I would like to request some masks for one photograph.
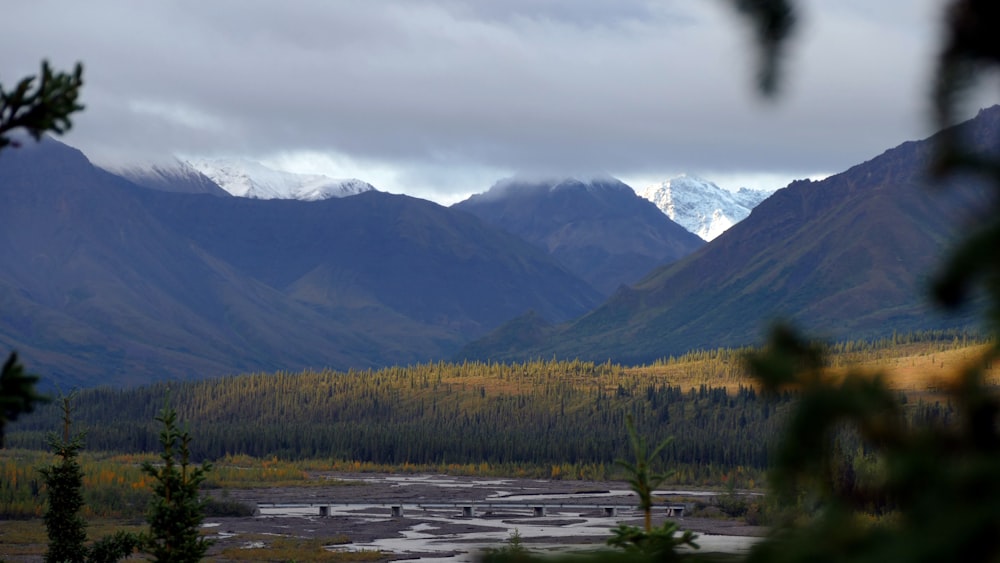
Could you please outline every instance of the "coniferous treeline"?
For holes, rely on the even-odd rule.
[[[155,416],[168,401],[197,438],[191,449],[196,461],[244,454],[260,458],[349,460],[382,464],[610,464],[627,454],[625,419],[632,415],[641,433],[651,442],[674,436],[664,461],[680,465],[759,469],[768,465],[768,452],[793,396],[762,398],[753,389],[742,360],[747,349],[720,349],[695,352],[639,368],[579,361],[537,361],[515,364],[470,362],[459,364],[439,363],[352,372],[317,371],[243,375],[211,380],[163,383],[128,389],[92,389],[79,392],[75,416],[87,433],[88,450],[131,453],[156,451]],[[982,343],[966,333],[903,334],[884,340],[847,342],[829,345],[831,368],[866,360],[882,366],[887,358],[914,358]],[[45,450],[45,434],[59,425],[55,408],[44,407],[10,427],[9,446]],[[951,407],[935,403],[932,394],[917,394],[907,410],[913,419],[949,417]]]
[[[229,454],[292,459],[321,458],[361,460],[379,463],[610,463],[626,454],[625,420],[630,414],[650,440],[676,437],[666,452],[666,461],[733,467],[766,467],[770,438],[778,430],[780,415],[791,398],[763,401],[752,388],[728,389],[703,385],[685,390],[658,376],[613,365],[576,362],[533,362],[512,365],[479,363],[426,365],[359,372],[318,372],[257,374],[194,382],[160,384],[130,389],[96,389],[79,392],[77,419],[88,431],[88,449],[121,452],[153,451],[156,446],[152,422],[156,413],[168,400],[197,437],[192,453],[199,459],[213,459]],[[53,426],[53,411],[44,409],[15,427],[9,436],[11,447],[42,448],[44,434]]]

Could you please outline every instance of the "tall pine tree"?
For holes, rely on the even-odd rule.
[[[204,517],[204,500],[199,497],[199,487],[211,466],[206,463],[198,467],[191,467],[189,446],[191,439],[190,433],[177,429],[177,414],[174,409],[164,408],[156,419],[164,425],[158,437],[162,448],[160,465],[145,462],[142,467],[143,471],[155,479],[153,487],[154,495],[147,517],[150,529],[143,539],[143,550],[159,563],[186,563],[201,560],[211,544],[210,540],[200,537],[199,529]]]
[[[82,489],[83,472],[77,458],[80,450],[83,446],[83,433],[71,435],[71,410],[69,397],[62,398],[63,423],[62,436],[55,433],[49,435],[49,444],[53,452],[59,459],[57,464],[39,469],[48,491],[48,505],[44,515],[44,520],[49,540],[49,548],[45,556],[46,563],[85,561],[86,522],[79,513],[84,504]]]
[[[77,459],[83,444],[84,433],[71,434],[71,397],[63,397],[61,406],[63,414],[63,430],[61,436],[55,433],[50,434],[49,443],[53,452],[59,459],[57,464],[39,469],[48,491],[48,504],[44,517],[50,547],[45,555],[46,563],[71,562],[111,563],[129,556],[138,544],[138,537],[126,532],[119,532],[101,539],[87,547],[86,520],[79,514],[84,505],[82,489],[83,471]]]

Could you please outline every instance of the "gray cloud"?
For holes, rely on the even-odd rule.
[[[377,184],[365,167],[388,184],[379,187],[447,200],[450,194],[486,189],[468,185],[500,171],[603,172],[632,177],[694,172],[803,175],[820,171],[839,171],[902,141],[925,136],[927,61],[934,50],[937,2],[930,0],[847,1],[804,4],[805,17],[792,53],[783,97],[775,104],[760,101],[752,87],[754,58],[748,34],[722,2],[615,0],[385,0],[377,2],[190,1],[153,3],[99,0],[83,3],[40,0],[7,5],[5,17],[19,23],[0,34],[0,81],[36,72],[41,57],[66,68],[79,59],[86,65],[85,110],[66,141],[97,155],[224,154],[266,158],[297,153],[325,156],[324,162],[351,162],[339,167]]]

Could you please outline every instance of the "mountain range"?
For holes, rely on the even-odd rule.
[[[693,175],[682,175],[665,181],[657,185],[649,186],[639,194],[653,203],[672,220],[707,241],[712,240],[728,229],[748,216],[751,210],[772,194],[773,191],[748,189],[744,187],[735,192],[725,190],[714,183]]]
[[[308,201],[347,196],[375,189],[372,185],[357,179],[335,179],[324,175],[295,173],[274,169],[252,160],[237,158],[199,158],[185,160],[174,158],[169,161],[104,165],[106,169],[139,185],[157,190],[228,195],[258,199],[294,199]],[[736,192],[730,192],[707,180],[691,175],[682,175],[648,187],[638,194],[656,205],[669,219],[705,240],[710,240],[748,215],[749,211],[774,191],[741,188]],[[531,185],[568,190],[574,183],[595,186],[625,186],[614,178],[564,178],[532,179],[516,177],[498,182],[489,192],[473,195],[473,203],[462,202],[469,210],[483,207],[483,203],[514,184],[521,185],[520,194],[526,193],[525,187]],[[636,281],[637,277],[631,272],[605,284]],[[594,209],[586,213],[597,219],[608,210]],[[573,201],[573,206],[582,211],[583,206],[571,197],[562,201]],[[651,248],[638,251],[645,255],[658,255]],[[480,213],[481,218],[489,219],[493,213]],[[678,252],[667,252],[668,259],[676,257]],[[510,231],[517,232],[520,227],[514,226]],[[576,194],[586,193],[577,189]],[[648,272],[648,267],[639,274]]]
[[[562,322],[598,305],[600,295],[539,249],[472,216],[423,200],[369,190],[353,196],[316,201],[266,200],[148,189],[92,165],[81,152],[50,139],[0,154],[0,259],[5,266],[0,272],[0,349],[17,349],[27,367],[63,388],[221,375],[227,373],[312,367],[360,368],[427,361],[452,355],[463,343],[530,309]]]
[[[155,380],[196,378],[251,371],[297,370],[304,367],[365,368],[451,358],[509,360],[552,356],[640,363],[693,349],[758,342],[765,327],[776,315],[829,338],[860,338],[908,330],[970,325],[975,312],[959,317],[934,316],[925,304],[925,279],[947,248],[963,215],[982,207],[987,190],[966,178],[953,179],[951,189],[930,191],[924,174],[934,139],[907,143],[820,182],[796,181],[761,202],[748,217],[705,244],[614,178],[545,180],[513,178],[452,207],[368,188],[307,202],[291,197],[288,182],[278,198],[236,197],[187,162],[113,173],[95,166],[77,150],[47,138],[0,154],[0,312],[0,349],[17,348],[28,368],[59,387],[138,384]],[[986,151],[997,152],[1000,108],[994,106],[960,127]],[[682,192],[671,180],[672,197]]]
[[[258,199],[290,199],[310,201],[353,195],[375,189],[372,185],[357,179],[336,179],[316,174],[300,174],[273,169],[258,162],[247,159],[209,159],[205,158],[185,160],[174,158],[164,162],[133,163],[105,165],[106,169],[141,186],[162,191],[178,191],[190,193],[208,193]]]
[[[563,357],[639,364],[698,348],[759,343],[769,324],[779,317],[824,338],[845,339],[885,336],[895,331],[974,326],[980,317],[972,310],[958,316],[939,315],[928,306],[928,272],[933,272],[967,219],[986,206],[990,195],[983,184],[968,178],[951,178],[933,190],[925,171],[932,159],[934,138],[902,144],[866,162],[818,182],[797,181],[776,192],[754,209],[753,213],[690,256],[656,270],[632,287],[620,289],[600,307],[568,323],[554,325],[531,314],[513,320],[493,333],[465,347],[458,358],[510,361],[538,357]],[[960,134],[974,142],[978,151],[996,156],[1000,153],[1000,106],[993,106],[960,127]]]

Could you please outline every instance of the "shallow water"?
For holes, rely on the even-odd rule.
[[[468,518],[441,516],[434,517],[422,516],[422,520],[429,520],[450,523],[458,522],[488,529],[461,534],[438,534],[433,523],[421,522],[402,532],[401,537],[381,539],[370,543],[350,545],[347,549],[390,551],[397,554],[442,554],[436,557],[421,557],[423,563],[443,562],[460,563],[475,561],[477,553],[484,549],[504,546],[516,531],[524,542],[525,547],[536,552],[561,552],[569,550],[604,549],[610,530],[621,521],[622,517],[603,517],[581,516],[578,511],[551,510],[547,517],[533,518],[538,523],[512,522],[508,519]],[[740,536],[700,535],[696,541],[702,551],[738,553],[747,551],[759,538]],[[577,542],[582,538],[589,539],[586,543],[559,543],[560,537],[573,538]],[[543,542],[531,541],[535,538],[548,540]],[[625,516],[638,516],[637,512]],[[529,518],[527,511],[523,517]]]
[[[516,531],[524,542],[525,547],[535,552],[550,552],[587,549],[603,549],[611,529],[621,522],[639,519],[640,513],[634,508],[620,505],[616,516],[603,516],[599,511],[568,507],[549,507],[545,516],[535,517],[530,507],[494,509],[494,513],[502,511],[502,515],[489,515],[480,506],[479,513],[469,517],[463,516],[457,502],[445,501],[457,506],[450,508],[420,508],[417,503],[403,502],[405,518],[414,518],[414,524],[393,537],[332,548],[347,550],[380,550],[402,556],[410,555],[419,556],[421,563],[462,563],[475,561],[478,552],[489,547],[502,547]],[[506,480],[474,481],[431,475],[415,476],[388,476],[366,480],[388,482],[400,487],[418,484],[449,488],[493,488],[484,501],[521,502],[541,501],[599,505],[613,499],[620,503],[633,493],[626,489],[583,493],[519,494],[505,489]],[[399,502],[386,503],[330,504],[330,518],[346,517],[374,524],[396,520],[390,514],[390,506]],[[703,551],[738,553],[748,550],[759,538],[740,536],[700,535],[696,541]],[[267,517],[296,516],[318,518],[317,505],[261,506],[261,515]],[[702,496],[718,494],[699,491],[657,491],[657,495]],[[445,533],[442,529],[456,524],[476,528],[466,533]]]

